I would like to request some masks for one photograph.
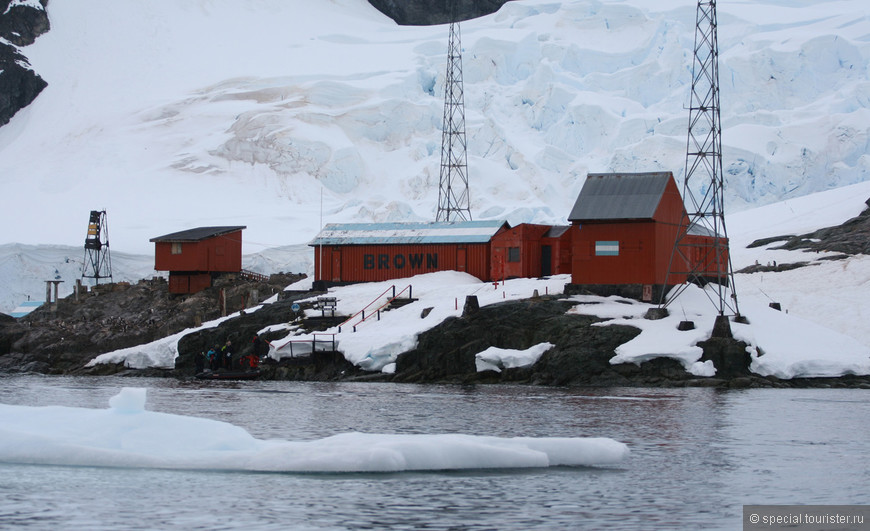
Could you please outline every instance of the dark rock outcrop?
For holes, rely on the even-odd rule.
[[[490,305],[461,318],[451,318],[419,336],[417,348],[398,357],[393,381],[408,382],[519,382],[552,385],[588,384],[597,385],[624,384],[630,381],[616,372],[609,362],[617,346],[630,340],[640,332],[635,328],[623,326],[596,327],[591,325],[602,320],[595,317],[565,314],[574,303],[546,297],[544,298]],[[524,369],[506,369],[499,373],[493,371],[477,373],[474,355],[490,347],[524,350],[543,342],[555,344],[533,367]]]
[[[715,368],[717,378],[734,378],[750,376],[751,357],[747,351],[747,343],[729,338],[713,337],[697,344],[705,351],[700,360],[705,361],[712,361]]]
[[[21,109],[30,104],[48,84],[32,70],[26,57],[20,53],[17,47],[32,44],[38,36],[49,30],[50,26],[45,8],[49,0],[40,0],[43,10],[23,3],[10,6],[11,0],[0,0],[0,37],[9,43],[0,41],[0,126],[5,125]]]
[[[261,298],[271,295],[302,276],[273,275],[267,283],[260,283],[242,280],[218,281],[216,286],[192,295],[173,295],[168,292],[168,285],[164,279],[143,280],[134,285],[123,283],[101,285],[76,300],[74,294],[58,302],[56,311],[41,307],[23,318],[12,322],[0,319],[0,371],[69,374],[89,373],[104,374],[121,371],[123,367],[101,366],[85,369],[86,364],[99,354],[151,342],[220,316],[219,289],[224,288],[228,312],[238,311],[249,301],[251,291],[256,290]]]
[[[459,21],[475,18],[496,12],[499,8],[510,0],[369,0],[370,4],[394,20],[400,25],[432,25],[448,23],[452,20]]]
[[[42,9],[36,8],[30,5],[17,3],[11,6],[13,0],[0,0],[0,37],[17,46],[26,46],[35,42],[36,38],[50,30],[50,24],[46,9],[49,0],[40,0]]]
[[[27,60],[12,46],[0,43],[0,126],[5,125],[21,109],[30,104],[48,84],[28,67],[22,66],[27,64]]]
[[[633,327],[620,325],[606,326],[592,326],[603,321],[599,318],[565,313],[574,303],[551,297],[536,299],[487,306],[460,318],[449,319],[419,337],[417,348],[399,356],[393,381],[410,382],[494,383],[499,382],[513,382],[546,385],[617,386],[667,386],[706,385],[705,380],[688,373],[677,359],[658,358],[639,364],[610,364],[618,346],[631,340],[641,332]],[[532,367],[477,373],[474,355],[490,347],[524,350],[543,342],[554,344]],[[727,378],[748,376],[749,357],[744,344],[729,340],[712,341],[711,345],[703,346],[706,359],[713,359],[717,369],[720,363],[725,370],[711,385],[727,386]]]
[[[858,254],[870,255],[870,207],[854,217],[839,225],[825,228],[801,235],[784,235],[760,239],[748,244],[748,248],[764,247],[777,242],[782,243],[770,249],[801,250],[812,252],[827,252],[842,253],[841,258]],[[789,264],[768,265],[761,264],[744,269],[740,272],[747,272],[777,270],[785,270],[789,269]],[[800,265],[808,265],[809,262],[799,262]],[[870,198],[865,203],[870,206]]]

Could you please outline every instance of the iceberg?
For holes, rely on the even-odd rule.
[[[57,406],[36,407],[0,404],[0,462],[45,465],[315,473],[385,472],[610,465],[621,462],[630,453],[626,444],[607,438],[543,438],[521,437],[509,438],[460,434],[378,434],[347,432],[317,440],[297,441],[256,439],[241,427],[215,420],[149,411],[145,409],[147,389],[126,387],[111,399],[108,410]]]

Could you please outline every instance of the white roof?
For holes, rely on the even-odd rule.
[[[433,244],[456,243],[487,243],[503,227],[508,226],[505,220],[486,220],[481,221],[383,223],[335,224],[327,224],[309,245],[356,245],[379,244]]]

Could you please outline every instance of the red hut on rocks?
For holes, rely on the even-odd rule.
[[[151,239],[155,244],[155,269],[159,271],[169,271],[169,292],[174,293],[195,293],[211,286],[214,277],[226,273],[239,273],[242,269],[242,231],[246,226],[222,226],[218,227],[201,227],[169,234]]]
[[[617,294],[650,301],[664,288],[685,282],[686,274],[672,274],[668,278],[668,272],[678,231],[687,218],[684,204],[671,172],[623,173],[589,174],[568,219],[577,229],[573,231],[572,285],[569,291],[586,290],[601,294]],[[713,246],[713,236],[699,234],[692,236],[694,244],[700,247]],[[675,264],[671,271],[688,271],[688,266],[684,264]],[[673,260],[680,260],[680,254],[675,254]]]

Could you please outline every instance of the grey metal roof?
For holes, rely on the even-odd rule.
[[[327,224],[309,245],[356,245],[379,244],[433,244],[456,243],[487,243],[507,222],[503,220],[486,220],[480,221],[383,223]]]
[[[669,181],[673,179],[672,172],[649,172],[647,173],[611,173],[589,174],[569,216],[569,221],[581,221],[631,219],[652,219]]]
[[[148,241],[152,242],[193,242],[223,235],[241,230],[246,229],[246,226],[217,226],[213,227],[202,227],[190,229],[169,234],[153,238]]]
[[[570,225],[565,225],[561,226],[553,226],[545,233],[543,237],[548,238],[556,238],[561,237],[564,233],[570,229]]]

